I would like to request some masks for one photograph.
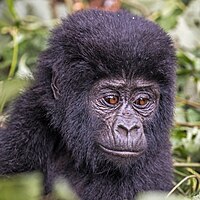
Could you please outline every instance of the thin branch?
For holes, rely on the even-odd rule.
[[[67,7],[69,13],[71,14],[73,11],[73,0],[64,0],[65,4]]]
[[[183,98],[177,96],[176,98],[177,102],[179,102],[190,106],[198,109],[200,108],[200,102],[195,102],[187,100]]]
[[[175,167],[198,167],[196,168],[200,167],[200,163],[179,163],[177,162],[172,165]]]
[[[13,38],[13,54],[11,66],[8,77],[8,79],[12,79],[14,75],[17,64],[18,56],[18,40],[17,42],[18,31],[16,27],[15,29],[11,30],[11,34]]]
[[[196,179],[199,181],[199,179],[197,175],[191,175],[186,177],[178,183],[168,194],[167,197],[169,197],[179,186],[180,188],[181,183],[182,184],[189,179],[195,178]]]
[[[175,126],[181,126],[188,127],[192,127],[190,128],[196,127],[200,128],[200,122],[192,122],[194,123],[188,122],[175,122]]]

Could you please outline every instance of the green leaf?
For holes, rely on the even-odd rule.
[[[8,8],[14,19],[17,19],[18,18],[14,5],[14,0],[6,0],[6,1]]]

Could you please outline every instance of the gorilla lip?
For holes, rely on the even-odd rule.
[[[136,157],[142,154],[144,152],[142,151],[134,151],[122,150],[118,150],[110,149],[102,145],[99,146],[106,152],[115,156],[126,157]]]

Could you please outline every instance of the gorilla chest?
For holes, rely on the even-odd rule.
[[[84,177],[82,180],[76,180],[76,184],[72,179],[72,183],[73,187],[78,195],[82,200],[129,200],[133,200],[133,199],[137,192],[137,189],[133,187],[133,183],[128,182],[124,180],[125,181],[120,181],[116,180],[116,182],[105,179],[103,177],[99,177],[88,179],[88,176],[84,181]]]

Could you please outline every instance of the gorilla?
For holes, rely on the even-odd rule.
[[[171,147],[169,139],[169,132],[172,126],[174,102],[176,61],[174,47],[171,39],[162,29],[152,22],[123,10],[115,12],[96,10],[84,10],[71,15],[53,30],[47,48],[40,56],[32,85],[19,97],[13,105],[4,128],[0,129],[0,176],[7,176],[17,173],[39,170],[44,174],[44,185],[46,194],[51,192],[53,182],[59,176],[67,179],[81,200],[133,200],[137,193],[150,190],[169,191],[172,186],[172,170]]]

